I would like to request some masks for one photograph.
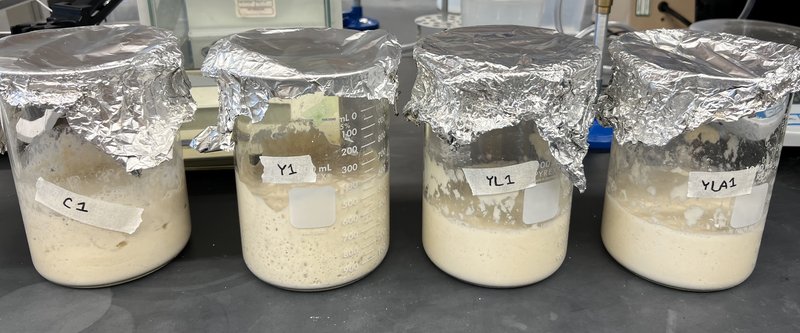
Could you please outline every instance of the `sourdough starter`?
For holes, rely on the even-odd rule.
[[[141,171],[139,176],[128,174],[123,166],[101,151],[68,131],[59,135],[53,130],[38,136],[20,155],[21,167],[15,170],[16,186],[28,242],[34,266],[41,275],[52,282],[73,287],[96,287],[120,283],[142,276],[164,265],[181,251],[187,242],[190,234],[190,221],[183,163],[178,151],[172,159],[154,168]],[[35,200],[36,182],[39,177],[72,192],[99,200],[143,209],[141,225],[131,234],[103,229],[67,218],[46,207]]]
[[[642,277],[671,286],[693,290],[716,290],[728,288],[744,281],[754,269],[764,228],[764,220],[742,230],[726,232],[696,231],[683,231],[664,225],[647,221],[635,215],[647,216],[649,212],[633,211],[620,205],[620,200],[606,194],[602,228],[602,238],[606,248],[613,257],[624,266]],[[705,208],[714,211],[711,207]]]
[[[566,253],[570,214],[570,191],[557,191],[549,195],[558,198],[558,213],[551,219],[530,225],[523,222],[523,210],[524,190],[492,195],[473,196],[468,185],[465,181],[463,171],[443,167],[426,153],[424,181],[425,191],[423,201],[423,245],[428,256],[440,269],[457,278],[475,284],[494,287],[513,287],[531,284],[544,279],[554,273],[562,264]],[[559,174],[554,181],[561,182],[561,188],[570,188],[565,176]],[[539,173],[547,173],[551,171],[539,169]]]
[[[388,171],[376,176],[367,174],[350,177],[328,175],[310,187],[332,186],[336,191],[335,222],[330,226],[315,228],[298,228],[293,225],[314,225],[315,221],[290,221],[291,205],[286,189],[302,187],[296,184],[288,185],[248,182],[237,172],[236,181],[243,254],[247,267],[259,278],[271,284],[289,289],[304,290],[318,290],[334,288],[350,283],[366,275],[377,267],[385,256],[389,244]]]

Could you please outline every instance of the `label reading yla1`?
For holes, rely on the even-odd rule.
[[[757,168],[750,168],[742,170],[723,172],[689,172],[688,192],[687,196],[691,198],[722,198],[739,196],[751,193],[754,184]]]
[[[464,175],[472,191],[473,195],[488,195],[512,192],[521,190],[532,187],[536,185],[536,177],[539,166],[539,161],[531,161],[527,162],[503,167],[489,168],[463,168]]]
[[[36,189],[35,200],[41,204],[51,209],[61,215],[76,221],[99,228],[131,234],[137,230],[142,221],[143,209],[99,200],[84,196],[67,190],[47,181],[40,177],[36,183]]]
[[[306,183],[315,183],[317,179],[316,169],[309,154],[301,156],[276,157],[272,156],[260,156],[260,161],[263,167],[262,182],[266,183],[281,184]]]

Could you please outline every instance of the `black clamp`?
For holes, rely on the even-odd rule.
[[[22,24],[11,27],[11,33],[16,34],[39,30],[94,25],[100,24],[123,0],[77,0],[54,3],[51,6],[52,13],[45,23]]]

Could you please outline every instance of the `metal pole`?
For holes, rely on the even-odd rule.
[[[443,23],[446,28],[449,28],[448,20],[449,18],[449,5],[448,0],[442,0],[442,19]]]
[[[608,17],[613,0],[595,0],[596,9],[594,43],[600,50],[600,62],[596,70],[596,76],[598,91],[599,92],[602,85],[602,79],[603,57],[604,54],[606,41],[608,24]]]

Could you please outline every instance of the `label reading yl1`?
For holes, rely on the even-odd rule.
[[[45,206],[66,217],[85,224],[104,229],[132,234],[141,225],[143,209],[102,201],[74,193],[49,182],[40,177],[36,183],[36,189],[35,200]]]
[[[755,180],[756,168],[749,168],[749,169],[725,172],[689,172],[688,191],[687,196],[693,198],[724,198],[750,194]]]
[[[262,182],[266,183],[281,184],[304,183],[315,183],[317,178],[316,169],[309,154],[301,156],[278,157],[268,156],[260,156],[260,161],[263,167]]]
[[[532,187],[536,185],[536,177],[539,166],[539,161],[532,161],[509,166],[492,168],[463,168],[464,175],[472,191],[473,195],[487,195],[505,193],[517,191]]]

